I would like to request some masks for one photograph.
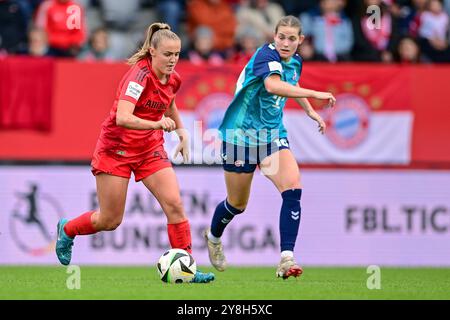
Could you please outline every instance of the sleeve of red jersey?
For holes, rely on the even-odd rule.
[[[132,70],[127,74],[120,93],[119,99],[128,101],[136,105],[141,95],[144,90],[147,83],[148,79],[149,70],[147,66],[140,66],[136,65],[132,67]]]
[[[174,93],[177,93],[181,86],[181,78],[177,72],[174,72],[175,78],[175,84]]]

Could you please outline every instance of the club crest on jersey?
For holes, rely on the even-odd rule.
[[[236,160],[234,164],[236,167],[243,167],[245,163],[243,160]]]

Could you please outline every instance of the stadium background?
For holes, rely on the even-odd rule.
[[[91,174],[89,164],[102,122],[110,110],[118,82],[127,69],[124,60],[140,41],[146,25],[162,19],[161,4],[181,5],[177,28],[183,40],[183,59],[176,68],[184,81],[176,100],[192,139],[192,164],[175,166],[185,207],[191,223],[195,256],[198,264],[208,265],[207,252],[200,233],[209,222],[215,206],[225,196],[225,187],[214,140],[215,130],[234,91],[235,82],[245,62],[235,41],[233,47],[208,53],[205,58],[193,55],[189,10],[183,1],[112,1],[82,1],[85,33],[82,47],[65,52],[63,57],[48,52],[40,57],[33,56],[28,49],[3,49],[0,61],[0,265],[58,265],[54,252],[55,226],[59,217],[72,217],[96,207],[95,180]],[[285,114],[291,147],[300,165],[304,187],[301,223],[296,253],[303,266],[333,266],[450,267],[450,191],[450,130],[447,125],[450,114],[447,99],[450,64],[427,57],[414,61],[398,61],[395,47],[392,52],[393,61],[362,60],[350,50],[342,62],[316,55],[305,61],[300,83],[304,87],[335,93],[338,103],[333,110],[324,109],[319,101],[311,101],[327,122],[327,134],[322,136],[300,108],[289,101]],[[116,231],[77,239],[72,263],[83,265],[152,265],[168,246],[164,216],[152,195],[142,185],[130,182],[124,221]],[[236,266],[274,266],[278,261],[278,215],[281,199],[273,186],[256,172],[248,209],[245,214],[231,224],[224,240],[229,264]],[[99,26],[107,28],[111,58],[86,54],[86,39]],[[280,1],[285,14],[308,14],[320,21],[316,1],[306,1],[297,7],[294,2]],[[358,1],[336,1],[342,5],[341,16],[351,21],[356,15]],[[395,8],[415,10],[414,4],[404,1],[386,1],[384,5],[394,16]],[[39,1],[28,1],[31,7],[29,26],[38,24]],[[171,156],[176,139],[175,134],[166,134],[166,146]],[[238,18],[239,1],[225,2]],[[36,204],[35,220],[31,219],[31,204]],[[398,38],[410,36],[408,28],[405,34],[398,34]],[[418,34],[415,40],[421,46],[423,40]],[[201,30],[208,34],[214,26]],[[314,47],[314,38],[312,34],[308,39]]]

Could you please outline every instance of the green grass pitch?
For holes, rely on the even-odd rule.
[[[299,279],[290,278],[286,280],[275,278],[275,269],[264,267],[231,267],[224,273],[216,272],[216,281],[208,284],[164,284],[159,278],[155,267],[133,267],[81,266],[80,289],[69,290],[66,285],[69,275],[66,267],[48,266],[44,267],[32,266],[1,266],[0,271],[0,299],[120,299],[205,300],[216,299],[220,300],[273,299],[277,300],[324,299],[450,299],[450,268],[381,268],[381,289],[368,290],[366,283],[369,276],[365,268],[321,267],[305,267],[303,275]],[[205,267],[201,271],[213,271],[213,268]]]

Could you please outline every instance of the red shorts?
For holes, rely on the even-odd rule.
[[[95,151],[91,164],[93,176],[103,173],[130,179],[131,175],[133,171],[136,182],[141,180],[164,168],[171,167],[171,163],[162,145],[161,146],[150,152],[145,157],[129,158],[124,157],[119,154],[110,153],[102,151]]]

